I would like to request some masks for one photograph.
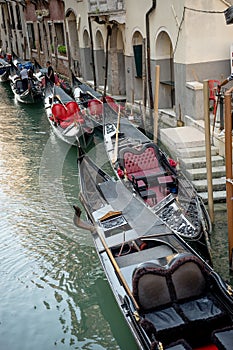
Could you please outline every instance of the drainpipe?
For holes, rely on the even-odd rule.
[[[94,86],[94,90],[96,90],[97,89],[96,76],[95,64],[94,55],[93,37],[92,30],[91,22],[91,18],[89,17],[88,17],[89,30],[90,34],[91,50],[92,63],[93,73]]]
[[[151,60],[150,53],[150,28],[149,17],[156,7],[156,0],[153,0],[153,2],[152,6],[146,14],[146,32],[147,50],[147,75],[148,83],[149,99],[150,103],[149,105],[150,107],[150,111],[154,110],[153,109],[153,97],[152,88],[151,73],[151,69],[150,58]]]

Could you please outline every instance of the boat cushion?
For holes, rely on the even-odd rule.
[[[61,122],[65,122],[64,121],[72,123],[72,122],[83,123],[84,121],[79,108],[78,104],[74,101],[70,101],[64,105],[59,103],[54,103],[51,109],[53,115],[55,119]]]
[[[156,325],[156,329],[157,331],[164,330],[171,328],[177,327],[185,324],[184,320],[181,317],[176,311],[173,307],[169,307],[163,310],[145,314],[145,319],[150,321],[153,323],[152,324]]]
[[[138,302],[140,307],[145,311],[148,311],[162,305],[164,306],[172,303],[171,297],[169,291],[166,278],[166,271],[160,267],[156,268],[152,267],[140,267],[135,272],[133,276],[133,292],[134,296]]]
[[[158,176],[163,176],[166,171],[161,166],[159,162],[160,156],[159,152],[155,145],[150,143],[151,144],[144,144],[141,149],[137,149],[130,147],[125,147],[119,150],[119,160],[120,164],[125,170],[129,180],[133,182],[133,176],[137,180],[143,179],[147,179],[153,182]]]
[[[189,337],[193,344],[199,345],[199,338],[195,339],[195,332],[199,332],[200,337],[206,337],[210,340],[212,329],[221,327],[228,322],[226,312],[220,308],[210,289],[211,284],[209,279],[210,272],[199,258],[190,253],[182,253],[174,256],[167,265],[161,267],[156,265],[142,268],[138,267],[133,274],[133,295],[139,306],[141,308],[140,313],[144,319],[151,323],[162,341],[166,341],[167,331],[169,328],[169,338],[175,340],[178,332],[182,336]]]
[[[119,112],[119,108],[121,113],[124,109],[124,105],[123,107],[121,104],[115,102],[113,98],[110,96],[105,96],[105,99],[108,104],[114,111],[118,113]]]
[[[93,100],[88,101],[88,108],[89,112],[92,116],[101,115],[103,114],[103,103],[101,101],[93,99]]]
[[[192,350],[191,346],[183,339],[179,339],[179,340],[173,343],[168,345],[168,347],[165,347],[165,350]]]
[[[159,166],[157,158],[155,157],[154,148],[150,147],[139,153],[133,153],[132,150],[127,152],[126,150],[124,153],[124,163],[127,173],[127,174],[136,173],[141,171],[152,170],[156,170]]]
[[[233,328],[231,327],[229,328],[227,328],[214,332],[212,336],[213,342],[217,345],[218,349],[223,350],[232,350],[233,346]]]
[[[15,85],[17,90],[19,91],[23,91],[23,85],[22,80],[16,80]]]
[[[173,285],[175,290],[176,299],[180,301],[194,297],[198,297],[204,293],[206,289],[206,280],[207,276],[204,276],[203,271],[203,267],[201,263],[194,257],[188,259],[174,260],[171,265],[172,265],[172,272],[171,276]],[[192,281],[192,283],[189,282]]]
[[[222,312],[218,307],[211,299],[206,296],[205,297],[195,300],[188,301],[188,302],[183,304],[179,304],[179,306],[183,312],[185,316],[186,317],[191,321],[200,320],[211,319],[209,318],[215,317],[222,314]]]

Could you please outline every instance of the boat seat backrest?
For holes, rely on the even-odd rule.
[[[140,268],[135,270],[133,277],[133,294],[139,305],[145,312],[151,309],[156,308],[162,305],[167,305],[171,303],[171,299],[167,282],[166,275],[166,271],[164,268],[144,267]]]
[[[103,106],[102,102],[94,99],[93,100],[89,100],[88,103],[88,107],[89,113],[93,116],[98,115],[102,115],[103,113]]]
[[[203,295],[207,288],[207,272],[205,272],[204,266],[199,259],[196,259],[195,256],[185,256],[185,257],[171,263],[170,267],[171,269],[171,275],[172,283],[174,288],[176,299],[177,301],[188,300],[193,298],[197,298],[202,295]]]
[[[208,287],[207,278],[208,272],[205,271],[204,264],[197,258],[193,255],[188,253],[189,254],[179,254],[170,261],[169,264],[163,267],[159,266],[153,267],[137,267],[133,275],[132,285],[133,287],[133,295],[141,308],[146,311],[160,307],[165,307],[170,304],[198,298],[205,293]]]
[[[23,89],[22,81],[20,80],[16,80],[15,85],[16,83],[16,87],[19,91]]]
[[[67,118],[67,111],[64,105],[63,105],[59,103],[55,103],[55,105],[54,103],[51,109],[52,113],[57,120],[62,121],[66,120]]]
[[[141,149],[143,150],[138,151],[131,148],[121,150],[123,151],[123,166],[126,170],[128,174],[135,173],[142,170],[147,170],[157,168],[159,167],[158,159],[157,159],[154,148],[152,147],[145,148]]]

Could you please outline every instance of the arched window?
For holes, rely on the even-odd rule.
[[[133,45],[134,57],[135,61],[136,73],[137,77],[141,78],[142,76],[142,63],[143,49],[142,45],[143,41],[142,34],[141,36],[140,32],[136,31],[134,34],[133,39]]]

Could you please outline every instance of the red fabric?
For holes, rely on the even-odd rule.
[[[111,108],[117,112],[119,112],[119,107],[121,112],[123,109],[124,111],[124,107],[121,105],[116,103],[112,97],[110,96],[105,96],[105,98],[107,102],[111,107]]]
[[[74,122],[83,123],[84,121],[80,113],[79,114],[80,110],[78,104],[74,101],[69,101],[65,106],[59,103],[57,103],[52,106],[52,113],[55,119],[56,120],[61,121],[59,122],[66,121],[71,123]]]
[[[171,166],[175,168],[177,164],[177,162],[175,160],[171,159],[169,159],[169,162]]]
[[[118,168],[117,171],[117,173],[120,178],[124,178],[124,171],[122,169]]]
[[[213,344],[212,344],[202,347],[196,348],[193,350],[218,350],[218,348]]]
[[[88,103],[88,107],[89,111],[92,116],[98,115],[102,115],[103,113],[103,105],[100,101],[96,100],[89,100]]]
[[[65,107],[59,103],[57,103],[52,106],[52,113],[55,119],[61,121],[63,121],[67,119],[67,112]]]
[[[72,124],[72,121],[62,121],[61,123],[60,121],[60,126],[64,129],[65,129]]]
[[[144,172],[149,170],[153,172],[154,172],[154,169],[158,168],[159,171],[159,165],[153,148],[152,147],[148,147],[143,153],[135,154],[131,152],[125,152],[124,155],[124,165],[126,169],[128,174],[133,174],[138,173],[137,175],[141,175],[138,172]]]

